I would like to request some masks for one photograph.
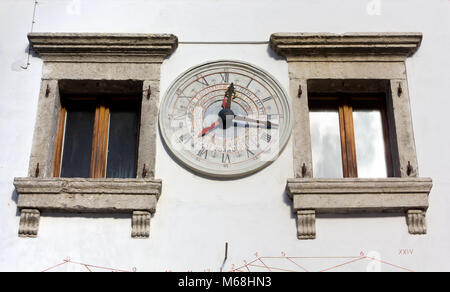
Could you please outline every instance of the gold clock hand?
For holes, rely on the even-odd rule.
[[[223,102],[222,107],[225,109],[230,109],[231,107],[232,100],[235,96],[236,95],[233,82],[231,83],[227,90],[225,94],[225,98]]]

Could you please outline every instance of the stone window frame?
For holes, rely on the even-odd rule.
[[[15,178],[14,183],[18,196],[18,208],[21,212],[19,231],[19,237],[37,237],[41,212],[47,211],[77,213],[132,213],[132,230],[131,234],[133,238],[149,238],[151,216],[156,210],[156,204],[161,194],[162,181],[155,178],[155,161],[160,91],[160,68],[165,58],[174,52],[178,45],[178,38],[171,34],[119,34],[75,33],[29,33],[28,38],[31,46],[43,60],[43,67],[37,114],[27,178]],[[61,108],[59,80],[111,82],[118,81],[134,81],[143,82],[137,168],[137,178],[129,179],[105,179],[53,178],[53,173],[58,117]]]
[[[420,178],[419,174],[412,122],[405,60],[417,51],[423,39],[422,33],[349,33],[340,35],[328,33],[276,33],[270,36],[270,46],[278,54],[286,58],[288,64],[290,88],[294,115],[293,142],[294,178],[287,180],[287,193],[293,201],[293,208],[297,216],[297,238],[302,239],[316,239],[316,214],[333,214],[378,213],[405,214],[409,233],[414,234],[427,234],[425,215],[429,205],[428,200],[433,181],[429,178]],[[313,177],[312,152],[310,134],[308,95],[308,80],[380,80],[387,81],[391,112],[391,119],[394,135],[390,136],[395,145],[394,154],[397,165],[395,177],[376,179],[348,178],[338,179],[318,179]]]

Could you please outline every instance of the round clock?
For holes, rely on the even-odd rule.
[[[180,162],[195,171],[205,175],[217,177],[236,177],[256,172],[276,159],[288,141],[292,128],[292,111],[290,103],[285,92],[276,80],[266,72],[250,64],[234,61],[217,61],[207,63],[193,68],[184,73],[175,80],[166,93],[161,105],[159,123],[162,136],[169,149]]]

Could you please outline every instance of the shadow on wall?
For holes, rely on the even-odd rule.
[[[19,71],[27,70],[29,67],[31,58],[38,58],[39,56],[31,47],[30,45],[27,45],[24,51],[24,55],[14,60],[10,67],[12,71],[21,72]]]
[[[11,195],[11,199],[16,205],[17,206],[18,204],[18,194],[16,190],[14,188],[14,190]],[[20,211],[17,207],[16,209],[16,216],[20,217]]]
[[[290,207],[291,212],[290,213],[290,218],[292,219],[296,219],[297,217],[295,213],[294,207],[293,204],[293,200],[290,199],[288,195],[287,189],[285,189],[282,195],[283,197],[283,201],[286,205]]]
[[[267,45],[267,52],[269,56],[273,59],[278,61],[285,60],[285,58],[279,55],[274,51],[273,50],[270,45]]]

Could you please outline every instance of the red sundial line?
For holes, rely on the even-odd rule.
[[[308,272],[308,270],[307,270],[303,267],[299,265],[288,257],[285,258],[287,259],[291,262],[293,263],[300,268],[306,272]]]
[[[249,268],[247,267],[250,265],[246,265],[245,268],[249,271],[247,272],[251,272]]]
[[[92,272],[87,265],[84,265],[85,268],[90,272]]]
[[[257,259],[249,263],[246,264],[249,265],[259,260]],[[236,269],[241,269],[245,267],[245,265],[244,265],[242,266],[241,266],[238,268]]]
[[[411,270],[403,267],[392,264],[375,258],[370,257],[366,257],[367,259],[371,259],[372,260],[377,261],[384,264],[389,265],[393,267],[398,268],[404,270],[408,272],[415,272]]]
[[[270,268],[260,259],[262,258],[258,258],[259,261],[271,272],[272,272]]]
[[[324,272],[328,271],[344,266],[361,260],[366,259],[366,257],[361,257],[359,258],[345,263],[335,266],[331,267],[327,269],[321,271],[319,272]]]
[[[270,269],[282,271],[287,272],[299,272],[297,271],[284,269],[272,267],[265,266],[251,265],[249,266],[260,268],[270,268]]]
[[[76,262],[70,261],[70,263],[76,264],[84,266],[87,266],[93,268],[97,268],[111,271],[120,272],[130,272],[128,271],[122,270],[111,268],[104,267],[100,266],[98,266],[87,264]]]
[[[290,256],[289,258],[294,259],[354,259],[362,257],[360,256],[354,256],[338,257],[307,257],[294,257]]]
[[[54,266],[42,271],[42,272],[46,272],[51,270],[55,268],[63,265],[68,263],[68,261],[65,261],[59,264]]]

